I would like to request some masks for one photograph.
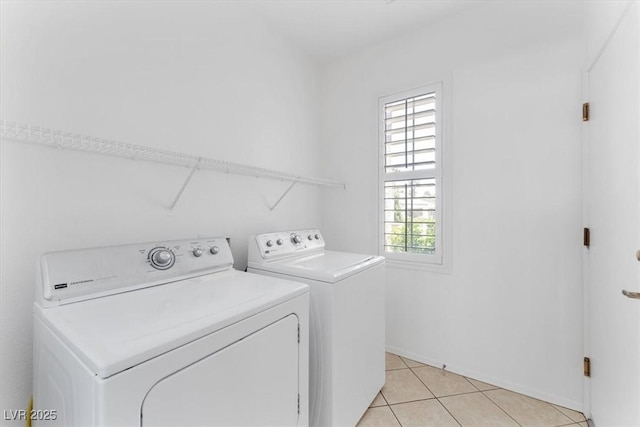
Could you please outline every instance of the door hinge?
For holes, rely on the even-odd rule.
[[[583,368],[584,372],[584,376],[589,377],[590,377],[591,370],[590,367],[590,358],[588,357],[584,357]]]
[[[585,121],[589,121],[589,103],[587,102],[588,103],[583,103],[582,110],[582,120]]]
[[[297,338],[297,342],[300,343],[300,326],[298,323]]]
[[[298,394],[297,399],[297,411],[299,415],[300,413],[300,394]]]
[[[583,231],[583,245],[588,248],[590,247],[590,229],[588,228],[584,228]]]

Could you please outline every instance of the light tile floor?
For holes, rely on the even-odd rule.
[[[419,426],[450,427],[466,426],[483,427],[556,427],[560,426],[587,427],[587,423],[583,414],[472,379],[392,354],[386,353],[386,382],[383,388],[360,421],[357,427],[368,427],[372,426],[391,427],[395,426],[410,427]]]

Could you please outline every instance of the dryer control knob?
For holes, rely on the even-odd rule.
[[[319,234],[315,234],[315,239],[318,240],[320,239],[320,235]]]
[[[296,234],[291,237],[291,241],[295,244],[299,244],[303,241],[302,240],[301,236]]]
[[[210,250],[211,254],[215,255],[219,253],[219,247],[215,246],[212,246]]]
[[[193,250],[193,254],[195,257],[199,257],[203,255],[204,251],[200,248],[196,248]]]
[[[283,244],[283,240],[282,239],[278,239],[276,243],[279,245],[282,245]]]
[[[149,254],[149,259],[152,266],[157,269],[162,270],[168,269],[172,267],[175,262],[175,257],[173,253],[168,249],[163,247],[159,247],[151,250]]]
[[[273,246],[273,242],[272,240],[268,240],[266,243],[266,244],[268,247],[272,247]]]
[[[310,233],[308,236],[308,240],[311,240],[309,241],[313,240],[313,237]]]

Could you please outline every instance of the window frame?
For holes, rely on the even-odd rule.
[[[445,157],[444,152],[443,118],[445,111],[443,107],[445,103],[443,97],[443,82],[439,81],[431,84],[381,97],[378,100],[378,135],[379,159],[378,163],[379,177],[378,183],[379,189],[378,196],[379,254],[383,255],[389,260],[416,265],[431,266],[437,268],[444,268],[445,250],[447,234],[443,212],[445,208],[445,196],[443,192],[443,177],[448,168],[444,164]],[[435,178],[436,182],[435,243],[435,252],[431,254],[423,254],[404,252],[393,252],[385,250],[385,183],[393,181],[426,179]],[[385,157],[385,106],[384,105],[435,92],[436,101],[435,116],[435,167],[431,169],[425,169],[395,172],[386,172]]]

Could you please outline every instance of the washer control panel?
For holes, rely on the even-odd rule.
[[[132,289],[147,287],[222,270],[231,269],[234,261],[228,242],[224,237],[186,239],[67,251],[46,253],[40,258],[41,281],[36,297],[40,296],[45,305],[57,305],[121,292]]]
[[[302,230],[285,231],[270,233],[258,234],[250,238],[249,247],[249,259],[252,259],[253,252],[257,252],[261,258],[266,260],[275,259],[288,256],[294,254],[298,255],[304,252],[315,252],[323,250],[325,246],[323,237],[318,229],[306,229]]]

